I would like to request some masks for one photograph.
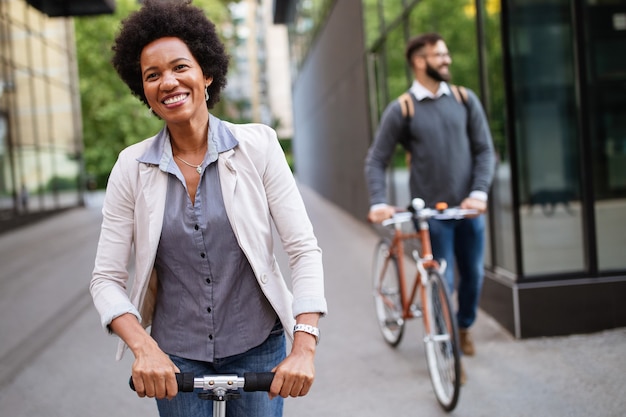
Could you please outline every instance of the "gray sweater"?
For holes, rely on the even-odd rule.
[[[411,198],[421,197],[429,207],[438,202],[447,202],[449,206],[458,206],[473,190],[488,193],[494,175],[495,161],[492,139],[488,124],[481,103],[472,91],[468,90],[468,98],[466,106],[456,101],[453,95],[444,95],[436,99],[426,99],[419,101],[411,94],[416,112],[407,127],[408,122],[402,115],[400,105],[396,99],[389,104],[383,113],[374,141],[368,152],[365,163],[365,173],[370,196],[370,204],[388,203],[386,190],[385,173],[399,141],[410,131],[408,150],[411,154],[410,173],[410,184]],[[410,202],[397,202],[402,205]]]

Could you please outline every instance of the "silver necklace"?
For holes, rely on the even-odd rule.
[[[189,167],[195,168],[196,171],[200,176],[202,172],[202,165],[204,161],[197,165],[192,164],[186,161],[177,155],[174,156]]]

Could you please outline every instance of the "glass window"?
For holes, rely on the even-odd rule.
[[[584,14],[588,17],[586,21],[586,45],[588,73],[586,90],[589,102],[590,139],[591,143],[593,172],[593,188],[595,200],[595,225],[596,229],[598,268],[602,271],[626,268],[626,223],[624,219],[626,211],[626,91],[623,87],[626,82],[626,55],[616,51],[621,51],[626,43],[626,4],[613,1],[589,1]]]
[[[81,110],[74,107],[77,88],[72,88],[77,81],[72,75],[71,66],[73,62],[72,52],[74,47],[71,22],[60,18],[51,19],[29,6],[23,1],[0,2],[0,46],[1,80],[10,80],[10,91],[5,91],[0,102],[0,114],[2,118],[0,141],[0,189],[1,207],[13,206],[13,212],[18,214],[78,205],[79,201],[81,165],[77,148],[83,140],[75,128]]]
[[[520,198],[520,220],[524,276],[530,275],[579,271],[586,267],[582,228],[582,207],[580,203],[579,136],[576,108],[576,95],[571,7],[569,0],[555,0],[540,2],[529,0],[509,0],[510,17],[510,45],[513,93],[512,99],[515,116],[515,130]]]

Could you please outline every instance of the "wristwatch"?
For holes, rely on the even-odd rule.
[[[296,324],[293,330],[294,334],[299,331],[301,331],[310,334],[314,336],[316,340],[316,344],[319,344],[320,336],[320,332],[319,328],[306,324]]]

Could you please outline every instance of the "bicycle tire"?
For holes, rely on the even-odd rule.
[[[381,239],[377,245],[374,255],[374,260],[372,277],[374,305],[378,324],[381,332],[384,339],[390,346],[395,347],[401,342],[404,331],[405,322],[402,316],[402,306],[400,288],[400,279],[398,265],[398,260],[392,255],[390,255],[390,242],[386,239]]]
[[[429,270],[427,284],[424,289],[426,293],[424,298],[423,315],[425,336],[424,341],[426,357],[431,381],[436,398],[443,409],[449,412],[456,407],[460,392],[460,383],[461,369],[458,339],[458,331],[455,314],[453,312],[447,287],[440,273],[435,270]]]

